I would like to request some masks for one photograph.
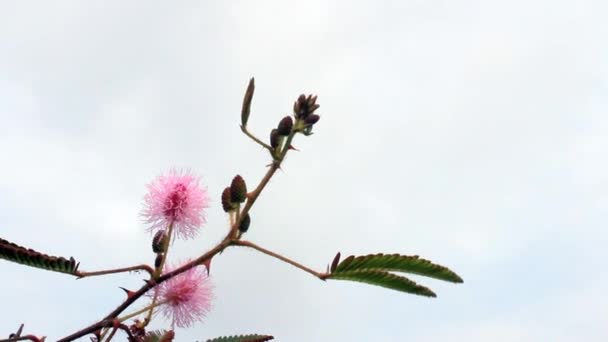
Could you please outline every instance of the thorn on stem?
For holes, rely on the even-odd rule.
[[[204,266],[205,266],[207,271],[207,275],[210,275],[210,269],[211,261],[212,259],[210,258],[206,260],[201,264]]]
[[[127,297],[127,298],[131,298],[135,292],[129,290],[123,287],[118,287],[121,289],[126,293]]]

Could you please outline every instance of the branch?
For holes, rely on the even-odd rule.
[[[256,137],[247,130],[246,126],[240,126],[243,133],[253,140],[253,141],[270,151],[272,151],[272,147],[269,145],[265,143]]]
[[[153,274],[153,269],[147,265],[143,264],[129,267],[115,269],[105,270],[90,272],[83,272],[79,271],[75,274],[79,279],[92,276],[97,276],[101,275],[118,273],[136,271],[146,271],[151,277]]]
[[[111,327],[115,318],[149,290],[159,284],[167,280],[192,268],[202,264],[223,250],[233,242],[228,235],[216,246],[198,258],[178,268],[159,277],[154,281],[149,281],[137,291],[128,296],[126,300],[104,318],[101,320],[93,324],[57,341],[59,342],[65,342],[72,341],[83,336],[105,327]]]
[[[239,246],[249,247],[270,256],[290,264],[293,266],[298,268],[320,279],[321,280],[325,280],[329,275],[329,273],[321,273],[313,270],[299,263],[272,251],[268,250],[249,241],[234,241],[233,244]]]

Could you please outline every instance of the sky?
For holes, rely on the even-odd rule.
[[[290,154],[251,212],[252,224],[245,238],[323,272],[338,250],[344,255],[382,252],[416,254],[453,269],[465,279],[458,285],[412,276],[439,295],[430,299],[361,284],[320,280],[252,250],[231,248],[214,259],[211,274],[215,288],[213,309],[203,322],[190,329],[177,329],[177,341],[202,341],[215,336],[245,333],[272,334],[280,341],[608,341],[608,273],[603,271],[608,241],[608,133],[608,3],[599,0],[529,1],[306,1],[46,2],[25,1],[0,3],[0,237],[53,255],[74,256],[86,271],[153,262],[149,234],[139,215],[148,182],[172,168],[188,169],[200,176],[212,199],[199,239],[175,243],[170,256],[177,261],[201,254],[223,238],[229,220],[221,209],[220,193],[237,173],[252,187],[263,177],[270,156],[239,132],[241,99],[250,76],[257,80],[249,127],[264,140],[301,93],[318,93],[321,119],[310,137],[298,136],[294,144],[300,151]],[[83,279],[0,261],[0,336],[7,336],[25,322],[25,331],[54,341],[102,318],[124,299],[119,286],[135,289],[142,285],[141,273]],[[167,327],[169,322],[158,319],[153,327]]]

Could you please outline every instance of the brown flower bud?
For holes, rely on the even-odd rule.
[[[246,214],[241,221],[241,222],[238,229],[239,229],[240,232],[245,233],[249,228],[251,221],[249,214]]]
[[[293,125],[293,121],[291,117],[289,116],[285,116],[279,123],[277,129],[278,134],[282,135],[283,136],[288,136],[291,132]]]
[[[247,197],[247,189],[246,184],[243,178],[239,174],[233,178],[230,188],[231,200],[232,203],[241,203],[245,201]]]
[[[152,245],[152,249],[154,253],[159,253],[163,252],[164,248],[164,246],[167,240],[167,236],[164,230],[161,230],[157,232],[153,238]]]
[[[279,140],[280,136],[277,129],[273,129],[270,134],[270,144],[272,148],[277,148],[279,145]]]
[[[303,94],[298,97],[298,98],[294,106],[294,114],[297,119],[304,119],[315,112],[320,106],[316,102],[317,96],[310,95],[306,96]]]
[[[309,95],[307,98],[307,103],[308,107],[312,107],[316,104],[317,96]]]
[[[311,125],[315,124],[320,118],[320,116],[316,114],[313,114],[309,116],[304,120],[306,124]]]
[[[226,187],[223,191],[222,193],[221,200],[223,209],[226,213],[234,209],[233,202],[232,204],[231,197],[231,191],[230,187]]]
[[[163,257],[163,255],[164,254],[160,253],[156,256],[154,264],[156,269],[158,269],[161,265]]]

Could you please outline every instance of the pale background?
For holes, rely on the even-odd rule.
[[[604,1],[318,1],[207,1],[1,2],[0,16],[0,237],[52,254],[77,257],[84,271],[153,261],[146,227],[138,217],[146,183],[171,167],[189,168],[201,175],[214,201],[200,239],[176,244],[172,257],[184,258],[204,251],[224,235],[227,221],[219,202],[220,192],[238,172],[253,186],[264,174],[269,155],[238,132],[240,104],[249,76],[258,80],[250,127],[264,139],[301,92],[319,94],[321,120],[311,138],[298,137],[295,144],[302,152],[291,154],[253,211],[249,239],[322,271],[336,253],[398,252],[421,255],[457,270],[466,283],[457,285],[416,278],[436,291],[440,297],[430,299],[348,282],[324,282],[253,251],[231,249],[214,259],[212,273],[216,288],[213,312],[194,328],[177,330],[177,341],[193,341],[233,333],[271,333],[282,341],[608,341],[607,256],[608,150],[608,4]],[[6,337],[24,321],[26,331],[55,340],[103,317],[124,298],[118,286],[139,288],[143,276],[135,274],[75,281],[72,277],[0,261],[0,336]]]

